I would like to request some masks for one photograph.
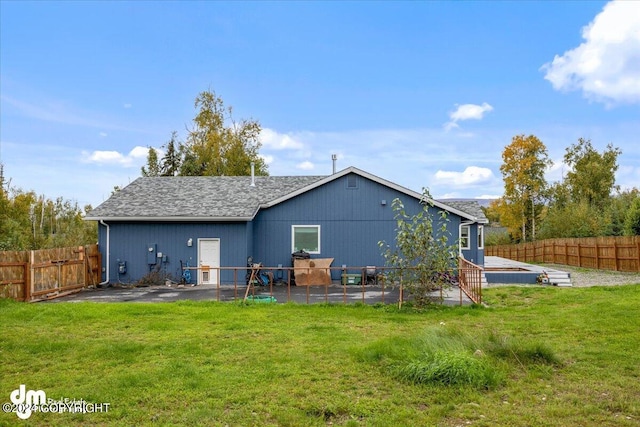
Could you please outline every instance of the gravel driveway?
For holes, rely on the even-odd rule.
[[[640,273],[620,272],[604,270],[599,270],[582,268],[556,264],[545,264],[552,268],[570,273],[572,281],[573,287],[606,286],[621,285],[636,284],[640,284]]]

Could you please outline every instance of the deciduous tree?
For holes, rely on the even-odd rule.
[[[259,138],[261,127],[259,123],[253,119],[236,121],[233,116],[231,107],[225,107],[223,100],[211,91],[204,91],[198,95],[195,101],[195,107],[198,111],[185,144],[181,145],[182,162],[180,170],[180,175],[238,176],[250,174],[250,165],[254,162],[256,175],[267,175],[267,166],[263,159],[257,154],[261,144]]]
[[[547,188],[547,183],[544,174],[546,170],[552,163],[548,156],[546,147],[535,135],[516,135],[502,153],[503,163],[500,169],[503,175],[505,189],[503,199],[503,204],[501,212],[501,223],[508,228],[512,236],[518,240],[524,241],[528,239],[535,240],[536,222],[540,215],[544,206],[543,202]]]
[[[577,202],[584,201],[599,208],[605,207],[611,198],[613,191],[617,189],[615,182],[615,173],[618,169],[617,158],[622,152],[611,144],[607,144],[607,149],[601,153],[596,150],[588,139],[580,138],[577,142],[566,149],[564,161],[571,169],[566,175],[565,182],[573,200]]]
[[[0,250],[24,250],[71,246],[89,244],[97,242],[97,225],[93,222],[87,222],[82,220],[83,213],[76,203],[59,198],[54,201],[38,195],[33,191],[25,192],[19,189],[5,188],[2,192],[3,200],[1,204],[3,208],[0,212]],[[89,206],[85,206],[85,212],[92,208]]]

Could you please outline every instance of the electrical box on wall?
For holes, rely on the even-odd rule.
[[[157,244],[153,243],[154,244],[148,244],[147,247],[147,263],[150,265],[155,265],[157,261],[156,262],[157,254]]]

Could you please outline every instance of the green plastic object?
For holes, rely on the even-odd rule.
[[[343,274],[342,277],[344,286],[345,285],[357,285],[361,284],[361,278],[362,280],[361,274]]]
[[[274,303],[278,301],[275,297],[266,295],[249,295],[245,300],[250,301],[258,303]]]

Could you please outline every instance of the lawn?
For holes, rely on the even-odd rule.
[[[484,297],[490,307],[441,307],[420,312],[391,306],[259,304],[200,302],[154,303],[57,303],[27,304],[0,300],[0,403],[10,403],[10,393],[24,383],[27,390],[42,390],[53,400],[65,399],[109,404],[108,411],[80,414],[35,412],[26,420],[19,420],[15,413],[0,413],[0,425],[106,425],[321,426],[325,425],[368,426],[567,426],[638,426],[640,420],[640,285],[590,288],[512,287],[486,289]],[[467,381],[467,373],[480,366],[479,382]],[[448,360],[444,376],[438,369]]]

